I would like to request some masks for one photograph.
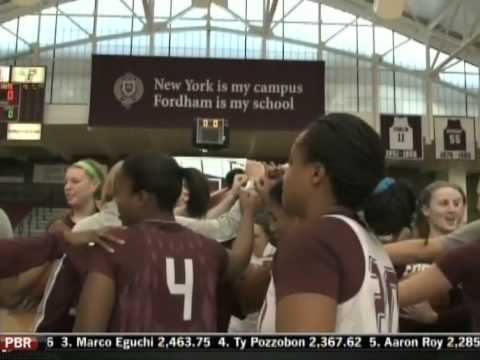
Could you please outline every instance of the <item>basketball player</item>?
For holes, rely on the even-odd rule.
[[[267,290],[270,290],[267,296],[271,303],[275,304],[275,293],[271,278],[271,263],[275,250],[276,239],[279,235],[288,225],[280,225],[282,222],[278,216],[277,208],[280,207],[281,199],[281,182],[267,181],[261,178],[255,181],[255,189],[262,199],[268,210],[271,216],[270,231],[269,242],[263,252],[262,263],[260,266],[248,266],[240,278],[231,286],[225,286],[221,291],[222,300],[219,310],[219,332],[225,332],[233,330],[229,325],[235,320],[233,317],[240,319],[248,318],[248,314],[255,313],[263,309]],[[273,329],[275,325],[273,316]]]
[[[396,233],[411,222],[413,212],[401,213],[404,209],[393,209],[382,194],[396,192],[401,183],[391,182],[385,187],[382,180],[385,175],[385,151],[376,132],[361,119],[349,114],[329,114],[312,123],[296,140],[291,150],[289,166],[285,172],[282,203],[288,215],[300,217],[301,222],[289,236],[281,241],[274,261],[273,272],[277,298],[276,327],[277,332],[388,333],[398,331],[397,279],[395,271],[379,240],[367,230],[367,225],[356,212],[362,210],[372,229],[377,232]]]
[[[208,216],[205,218],[195,218],[175,215],[176,221],[182,225],[203,236],[214,239],[220,242],[228,242],[236,238],[241,220],[241,213],[238,198],[238,192],[234,192],[234,204],[224,214],[216,214],[219,216],[215,218]],[[236,182],[235,186],[239,191],[245,181],[244,176],[240,176],[235,180]],[[225,204],[224,198],[216,205],[223,208]],[[230,200],[232,200],[230,196],[226,196],[231,199],[226,200],[229,206],[231,205]],[[186,171],[190,171],[190,167],[184,170]],[[194,183],[193,181],[191,187]],[[188,180],[190,177],[185,180]]]
[[[66,201],[70,209],[66,215],[52,222],[46,230],[51,233],[59,231],[70,231],[77,222],[98,211],[96,202],[102,189],[104,174],[101,165],[92,159],[84,159],[72,164],[66,171],[64,188]],[[9,307],[12,315],[22,319],[17,328],[11,331],[30,331],[36,314],[36,309],[43,295],[46,284],[50,274],[55,271],[58,264],[56,262],[42,264],[28,270],[21,274],[17,274],[14,278],[2,280],[3,304]]]
[[[287,237],[289,231],[298,223],[296,219],[287,216],[281,205],[283,188],[283,180],[275,182],[268,179],[263,179],[263,181],[258,182],[257,187],[264,200],[272,214],[272,231],[274,235],[272,238],[273,242],[271,246],[276,248],[280,239]],[[276,302],[275,287],[272,275],[271,276],[258,319],[257,326],[257,331],[261,333],[274,333],[276,322]]]
[[[91,252],[84,248],[76,248],[68,252],[66,256],[61,258],[59,266],[49,279],[48,285],[38,309],[38,313],[34,325],[34,332],[69,332],[73,329],[75,311],[86,274],[88,270],[88,258]],[[229,212],[216,219],[199,219],[179,217],[174,218],[178,223],[201,235],[220,241],[233,238],[237,235],[241,220],[240,206],[236,204]],[[99,229],[105,226],[117,226],[121,225],[117,206],[115,201],[109,201],[113,196],[112,179],[117,177],[122,164],[118,164],[111,169],[102,193],[102,199],[107,202],[98,213],[80,221],[73,229],[81,231]],[[186,176],[185,182],[192,191],[196,191],[196,181],[190,182],[191,176]],[[181,171],[187,175],[191,169],[189,168]]]
[[[229,333],[249,333],[256,332],[259,315],[259,311],[264,301],[270,278],[272,259],[275,249],[271,244],[273,235],[271,228],[271,216],[265,210],[256,215],[254,227],[254,244],[252,256],[250,263],[245,271],[239,279],[234,285],[235,299],[242,307],[242,314],[247,314],[243,320],[235,316],[231,316],[228,330]]]
[[[416,216],[415,227],[419,237],[426,238],[425,242],[429,242],[431,238],[436,238],[450,233],[457,229],[461,226],[464,214],[466,197],[462,189],[455,184],[443,181],[435,181],[423,189],[419,196],[418,207]],[[463,332],[469,329],[469,316],[460,291],[456,289],[445,296],[434,300],[432,308],[428,302],[401,310],[400,321],[400,331],[405,332]],[[396,266],[403,278],[409,277],[416,272],[423,271],[430,266],[432,262],[421,262],[409,264],[403,268]]]
[[[173,209],[182,189],[183,171],[172,157],[149,154],[132,157],[126,160],[118,177],[116,191],[116,199],[122,223],[128,225],[128,229],[115,235],[128,239],[126,246],[118,249],[114,256],[105,256],[95,249],[81,295],[74,330],[97,332],[111,331],[118,332],[209,332],[217,330],[217,291],[220,283],[231,281],[241,274],[248,264],[252,250],[254,212],[260,204],[259,198],[252,193],[242,192],[241,197],[243,216],[238,239],[229,253],[217,242],[194,233],[175,222]]]
[[[54,220],[48,227],[47,231],[51,233],[59,231],[63,232],[70,231],[74,227],[76,223],[98,212],[97,201],[100,197],[105,176],[102,166],[94,160],[90,159],[85,159],[76,162],[69,166],[65,175],[64,191],[69,210],[62,218]],[[28,301],[37,305],[43,294],[49,274],[54,271],[58,264],[55,263],[51,264],[43,264],[42,266],[29,270],[24,274],[19,275],[17,283],[20,289],[30,289],[27,293]]]
[[[395,265],[404,265],[417,262],[427,262],[431,263],[437,260],[442,256],[447,254],[450,251],[467,244],[480,240],[479,236],[480,232],[480,220],[475,220],[446,235],[432,238],[427,242],[423,239],[413,239],[386,245],[385,248],[391,259]],[[480,213],[480,182],[476,188],[477,196],[477,201],[476,208]]]
[[[119,218],[118,209],[114,199],[114,186],[115,180],[123,164],[123,161],[118,161],[109,171],[104,183],[101,193],[99,208],[100,208],[99,212],[83,219],[77,222],[72,229],[73,232],[77,232],[100,229],[106,227],[115,227],[122,226]]]
[[[77,222],[97,212],[98,212],[97,201],[100,197],[103,186],[105,175],[101,165],[97,162],[91,159],[86,159],[73,163],[67,170],[65,177],[65,186],[64,184],[65,197],[70,210],[64,217],[53,222],[49,227],[48,231],[53,232],[59,230],[71,230]]]

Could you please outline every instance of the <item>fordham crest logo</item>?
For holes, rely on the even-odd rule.
[[[128,110],[129,110],[132,105],[137,102],[141,99],[144,93],[144,86],[142,80],[133,74],[131,73],[127,73],[117,79],[114,85],[114,94],[118,101]]]

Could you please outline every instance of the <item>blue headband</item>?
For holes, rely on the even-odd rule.
[[[385,177],[379,182],[373,192],[374,194],[378,194],[384,192],[394,184],[395,184],[395,179],[394,179],[390,177]]]

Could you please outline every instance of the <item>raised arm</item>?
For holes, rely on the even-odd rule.
[[[256,210],[261,206],[261,199],[254,191],[242,191],[240,194],[240,201],[242,208],[242,217],[238,236],[233,243],[232,248],[229,253],[228,265],[224,277],[224,281],[232,281],[236,279],[241,275],[248,265],[250,261],[253,248],[253,235],[254,218]]]
[[[241,174],[237,174],[234,179],[234,182],[231,190],[227,192],[221,201],[214,207],[208,211],[206,218],[209,219],[214,219],[220,216],[228,211],[234,204],[238,198],[240,190],[246,183],[248,179],[247,175]]]
[[[224,242],[232,240],[237,236],[239,229],[241,218],[242,216],[239,202],[237,201],[230,211],[215,219],[198,219],[176,216],[176,221],[182,225],[199,234],[216,240],[220,242]]]
[[[241,309],[242,314],[247,314],[260,311],[266,295],[271,278],[271,262],[266,262],[259,266],[250,264],[239,279],[234,284],[233,289],[237,302]]]

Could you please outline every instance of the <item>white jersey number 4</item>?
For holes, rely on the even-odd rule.
[[[175,276],[175,260],[172,258],[166,258],[166,270],[167,284],[169,292],[173,295],[183,295],[184,299],[183,314],[183,321],[190,321],[192,318],[193,290],[194,279],[193,274],[193,263],[192,259],[184,259],[185,275],[185,283],[176,283]]]

